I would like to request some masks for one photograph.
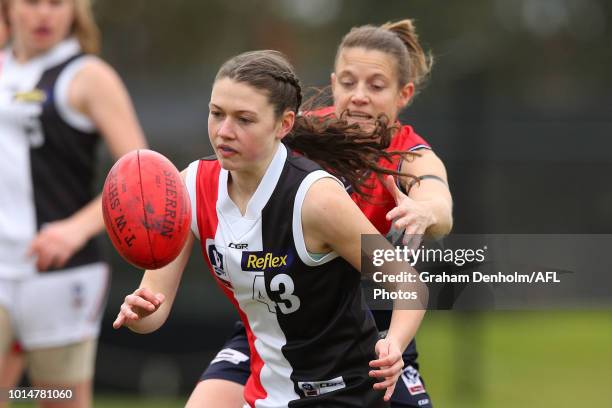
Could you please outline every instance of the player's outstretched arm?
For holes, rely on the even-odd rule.
[[[341,185],[330,177],[314,182],[306,196],[302,211],[303,226],[306,245],[309,251],[320,253],[334,251],[348,261],[358,270],[362,270],[361,259],[362,250],[369,253],[375,248],[361,248],[361,234],[377,235],[380,239],[376,243],[378,249],[394,250],[394,247],[383,238],[350,198]],[[424,307],[415,307],[415,302],[407,306],[395,301],[391,325],[387,337],[377,343],[376,348],[379,358],[369,363],[372,368],[371,376],[384,378],[383,382],[375,384],[376,389],[386,389],[384,400],[389,400],[402,370],[403,364],[401,354],[415,335],[425,312]],[[426,288],[423,284],[398,283],[389,285],[390,290],[414,291],[419,293],[419,302],[427,303]],[[390,263],[379,268],[384,275],[401,273],[398,267],[406,271],[411,267],[406,264]]]
[[[153,332],[164,324],[171,310],[184,269],[189,259],[194,240],[194,236],[191,232],[181,252],[176,259],[166,266],[156,270],[147,270],[144,275],[139,288],[132,293],[126,296],[116,319],[112,325],[116,329],[125,326],[135,332],[143,334]]]
[[[120,307],[119,313],[113,324],[115,329],[125,326],[138,333],[145,334],[155,331],[164,324],[171,310],[184,269],[189,259],[195,238],[193,233],[189,233],[188,237],[180,253],[174,261],[159,269],[146,271],[138,289],[124,299],[124,303]],[[183,170],[180,174],[182,182],[186,181],[187,170]]]

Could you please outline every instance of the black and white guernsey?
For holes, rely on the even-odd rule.
[[[251,352],[251,375],[245,387],[245,399],[250,406],[259,408],[317,406],[368,407],[386,406],[382,399],[382,392],[371,389],[375,381],[368,377],[368,362],[376,358],[374,348],[378,336],[372,317],[365,307],[360,290],[360,273],[335,253],[329,253],[319,259],[313,258],[306,248],[302,231],[301,212],[303,201],[310,186],[319,179],[331,176],[309,160],[293,155],[281,144],[243,215],[229,197],[227,189],[228,171],[222,169],[217,160],[199,160],[189,166],[186,180],[194,212],[192,230],[199,238],[209,269],[221,288],[237,309],[245,325]]]
[[[3,155],[0,164],[0,278],[20,278],[35,273],[34,260],[25,256],[27,248],[38,231],[47,223],[68,217],[88,203],[94,196],[92,189],[94,177],[96,150],[99,136],[93,124],[88,118],[71,108],[68,103],[68,87],[74,76],[87,60],[94,57],[83,55],[76,39],[70,38],[60,43],[47,52],[22,64],[14,60],[11,49],[7,49],[0,74],[0,151]],[[72,257],[65,268],[75,267],[100,261],[100,255],[94,241],[89,241],[85,247]]]

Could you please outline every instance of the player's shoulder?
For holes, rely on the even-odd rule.
[[[314,219],[318,221],[324,220],[334,213],[335,210],[343,207],[346,198],[352,203],[346,192],[340,182],[336,179],[329,176],[322,176],[311,184],[306,194],[304,204],[304,211],[308,214],[314,215]]]
[[[85,54],[71,63],[77,65],[74,69],[74,75],[71,81],[71,87],[77,98],[81,97],[91,101],[108,100],[118,93],[123,87],[121,80],[118,74],[109,64],[98,57],[93,55]]]
[[[205,156],[198,159],[193,162],[190,166],[195,166],[200,174],[206,174],[217,173],[220,171],[221,167],[216,155],[212,154],[214,155]]]
[[[80,64],[79,68],[77,78],[88,79],[98,81],[103,81],[117,77],[117,73],[111,65],[95,55],[84,54],[74,61]]]
[[[431,146],[425,139],[416,132],[412,126],[408,125],[402,125],[400,124],[397,132],[394,136],[391,143],[390,150],[399,150],[414,151],[424,149],[430,150]]]
[[[287,161],[287,165],[292,169],[298,172],[306,174],[323,169],[320,165],[297,152],[288,149]]]

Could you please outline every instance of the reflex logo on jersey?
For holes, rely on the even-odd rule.
[[[347,387],[342,376],[333,379],[324,381],[306,382],[298,382],[298,386],[303,392],[306,397],[316,396],[338,390]]]
[[[287,267],[291,264],[291,260],[288,254],[275,254],[271,252],[257,251],[242,251],[241,268],[244,271],[264,271],[270,269],[283,269]]]

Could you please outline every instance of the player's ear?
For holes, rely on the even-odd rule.
[[[281,117],[277,134],[277,139],[281,139],[287,135],[292,129],[295,122],[296,113],[292,110],[287,109],[283,113]]]
[[[399,109],[403,109],[410,101],[414,95],[414,93],[415,87],[413,82],[410,82],[400,88],[399,93],[398,103],[398,107]]]

